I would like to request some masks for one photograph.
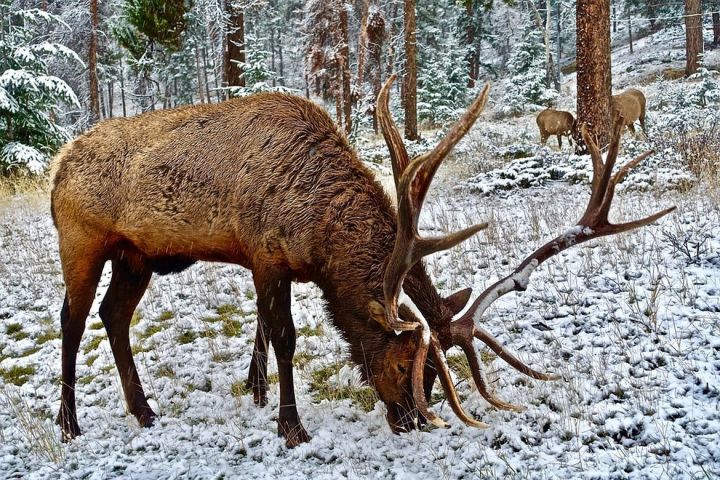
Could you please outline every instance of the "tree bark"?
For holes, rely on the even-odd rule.
[[[368,47],[367,29],[369,4],[368,0],[363,1],[363,10],[361,19],[357,50],[357,67],[356,84],[359,91],[358,93],[360,98],[363,96],[364,91],[363,84],[364,78],[365,59]]]
[[[633,45],[632,24],[632,20],[631,16],[628,20],[628,24],[629,42],[629,49],[631,54],[634,53]]]
[[[122,57],[120,57],[120,84],[121,100],[123,117],[127,117],[126,100],[125,86],[124,75],[124,69],[122,61]]]
[[[90,125],[96,123],[100,118],[99,89],[97,71],[97,39],[98,17],[98,4],[97,0],[90,0],[90,5],[91,28],[88,53],[89,94],[90,108]]]
[[[341,2],[340,7],[340,15],[339,13],[341,40],[342,44],[340,50],[340,67],[342,74],[342,102],[343,108],[345,133],[350,134],[352,127],[352,104],[349,46],[348,11]]]
[[[611,79],[610,32],[610,17],[609,0],[586,0],[576,2],[576,32],[577,95],[578,128],[585,125],[601,147],[608,144],[611,118],[610,113]],[[580,137],[578,141],[578,150],[584,152],[586,148]]]
[[[113,118],[114,97],[113,93],[114,89],[114,81],[110,79],[107,85],[108,95],[108,116],[109,118]]]
[[[406,68],[404,86],[405,136],[408,140],[418,140],[417,121],[417,76],[416,53],[416,23],[415,0],[405,0],[404,5],[405,50],[406,60]]]
[[[533,0],[528,0],[528,4],[533,13],[533,19],[534,17],[538,29],[542,32],[545,50],[546,76],[546,87],[550,88],[554,87],[558,92],[560,88],[559,80],[556,78],[553,59],[551,52],[550,45],[549,33],[551,17],[550,10],[550,0],[546,0],[546,10],[547,14],[545,23],[544,24],[539,12]]]
[[[556,36],[557,34],[556,43],[556,53],[557,59],[556,74],[558,83],[561,83],[562,79],[561,62],[562,45],[561,18],[561,2],[558,0],[556,3]]]
[[[465,41],[467,46],[470,47],[467,60],[468,74],[468,87],[474,89],[477,78],[477,56],[475,50],[475,31],[473,9],[473,0],[466,0],[465,5],[467,18],[466,19],[467,23],[466,28],[466,37]]]
[[[699,60],[698,56],[703,52],[703,41],[701,0],[685,0],[685,16],[686,38],[686,75],[691,75],[695,73],[699,66]]]
[[[385,20],[380,10],[376,8],[368,18],[367,33],[368,63],[368,72],[372,80],[373,98],[373,128],[375,133],[378,133],[377,111],[375,103],[381,89],[382,73],[382,48],[385,38]]]
[[[229,19],[226,28],[226,50],[224,53],[224,70],[227,86],[233,86],[246,87],[246,82],[242,70],[238,63],[245,63],[245,37],[244,12],[237,8],[233,7],[232,0],[225,0],[226,12]]]
[[[720,12],[716,11],[712,13],[713,33],[713,45],[717,47],[720,43]]]
[[[199,103],[205,103],[204,92],[203,81],[200,62],[199,47],[196,45],[194,50],[195,56],[196,67],[198,88]]]
[[[202,59],[203,73],[203,77],[205,88],[205,92],[207,103],[212,103],[210,90],[209,85],[208,71],[207,48],[203,46],[202,51]]]

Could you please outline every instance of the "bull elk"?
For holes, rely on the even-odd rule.
[[[571,146],[576,130],[576,120],[570,112],[556,110],[548,108],[539,113],[536,118],[536,122],[540,131],[541,143],[544,146],[551,135],[556,135],[559,148],[562,148],[562,136],[567,136]]]
[[[251,270],[257,294],[258,334],[249,377],[257,404],[265,401],[266,338],[270,339],[277,359],[280,388],[278,430],[290,448],[310,439],[300,420],[295,403],[292,362],[296,336],[290,309],[291,281],[314,282],[322,289],[331,321],[348,342],[351,357],[387,407],[387,419],[393,432],[408,431],[426,423],[446,425],[427,405],[436,374],[455,414],[469,426],[488,426],[465,413],[454,388],[443,352],[455,344],[465,350],[479,393],[497,408],[519,410],[490,392],[472,339],[478,338],[512,366],[535,379],[548,380],[557,377],[534,370],[510,353],[482,325],[482,313],[500,296],[514,290],[524,290],[533,271],[542,262],[574,244],[649,224],[672,210],[665,210],[642,220],[614,225],[606,220],[617,182],[647,155],[640,156],[611,176],[620,138],[617,126],[606,162],[589,136],[594,172],[590,202],[579,224],[531,254],[515,271],[483,292],[462,317],[452,321],[470,299],[470,288],[442,299],[426,272],[422,257],[453,247],[487,226],[483,223],[439,238],[422,238],[418,232],[418,217],[430,184],[441,162],[477,120],[488,98],[488,86],[432,151],[410,160],[389,112],[388,95],[394,76],[385,83],[378,98],[378,118],[390,152],[397,191],[398,211],[322,108],[301,97],[269,92],[218,104],[194,106],[105,121],[63,148],[53,165],[52,212],[57,231],[66,292],[61,314],[62,340],[62,385],[58,421],[65,441],[80,434],[75,401],[76,355],[104,262],[112,263],[112,279],[98,311],[108,335],[129,410],[145,428],[157,417],[146,400],[129,344],[129,321],[153,274],[178,272],[197,261],[222,261],[241,265]]]
[[[635,128],[634,123],[639,120],[643,132],[646,132],[645,118],[646,116],[646,100],[644,95],[640,90],[634,89],[629,89],[621,93],[611,97],[611,111],[618,112],[623,119],[624,124],[635,134]]]

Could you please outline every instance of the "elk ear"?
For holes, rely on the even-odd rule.
[[[453,315],[455,315],[463,310],[469,300],[472,293],[472,288],[466,288],[456,292],[444,299],[446,306],[452,311]]]
[[[387,324],[385,313],[385,309],[382,304],[375,300],[371,300],[368,305],[370,317],[372,319],[379,323],[385,330],[391,330]]]

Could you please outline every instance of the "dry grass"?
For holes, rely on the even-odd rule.
[[[64,461],[64,451],[58,435],[56,433],[51,419],[46,417],[47,412],[34,410],[17,390],[6,388],[0,390],[0,403],[5,411],[9,411],[19,432],[32,451],[42,459],[58,465]]]

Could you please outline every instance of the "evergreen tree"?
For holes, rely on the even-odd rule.
[[[448,54],[437,56],[423,64],[419,74],[418,101],[418,114],[420,119],[430,123],[435,124],[455,119],[457,110],[463,108],[466,103],[468,79],[467,66],[462,65],[466,59],[465,52],[456,46],[454,37],[451,37],[443,49]]]
[[[76,53],[61,44],[45,41],[36,33],[47,22],[61,22],[57,17],[39,9],[9,11],[11,1],[1,1],[0,6],[0,83],[0,174],[5,175],[13,171],[36,173],[42,172],[57,149],[70,138],[70,132],[58,123],[62,104],[79,106],[78,98],[68,84],[48,71],[51,60],[68,60],[82,64]]]
[[[247,61],[237,66],[242,70],[246,87],[227,87],[232,96],[245,96],[254,93],[269,91],[290,91],[290,89],[280,86],[272,87],[272,80],[277,77],[276,73],[269,68],[268,59],[271,53],[263,49],[263,40],[259,39],[255,39],[251,34],[246,37],[248,48],[246,55]]]
[[[527,28],[524,37],[511,57],[508,66],[510,75],[509,84],[501,103],[501,108],[505,114],[516,114],[527,110],[534,106],[551,104],[557,97],[557,91],[547,88],[546,81],[545,50],[542,35],[537,29]]]

